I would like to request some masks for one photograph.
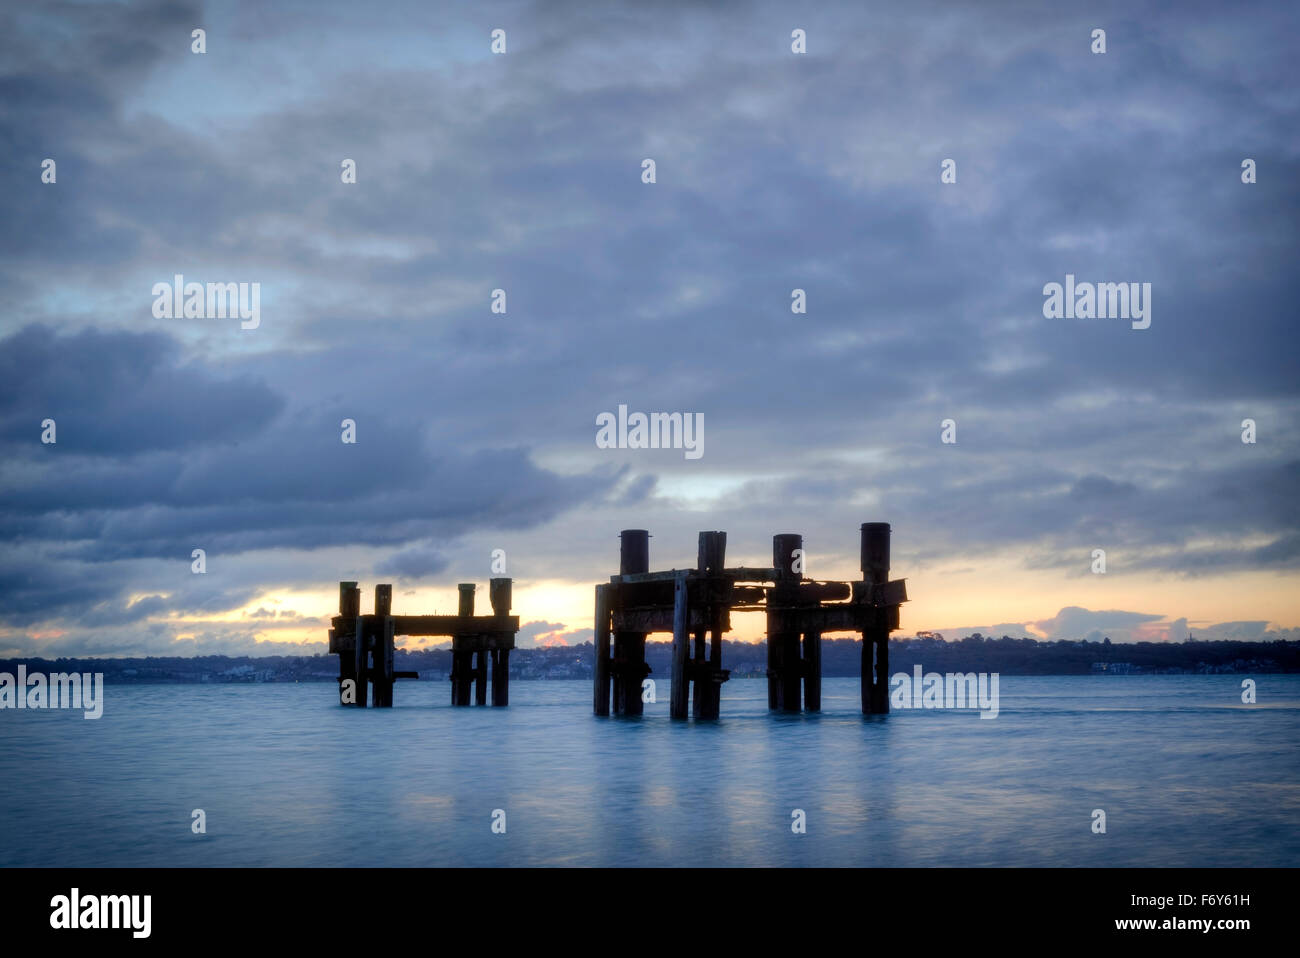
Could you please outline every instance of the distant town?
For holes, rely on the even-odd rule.
[[[930,633],[890,641],[890,672],[910,672],[915,665],[936,672],[996,672],[1006,675],[1098,675],[1300,673],[1300,642],[1283,640],[1264,642],[1217,641],[1155,642],[1115,644],[1105,641],[1041,641],[1029,638],[970,636],[951,641]],[[223,656],[116,658],[17,658],[0,662],[0,671],[14,671],[20,663],[29,670],[99,672],[111,683],[244,683],[337,681],[337,657],[323,653],[299,656]],[[515,649],[510,658],[510,678],[522,680],[590,679],[594,648],[589,644]],[[853,638],[823,639],[823,676],[856,678],[860,671],[861,641]],[[395,669],[418,672],[421,680],[447,680],[451,665],[450,648],[412,651],[397,649]],[[763,677],[766,671],[766,644],[725,641],[722,660],[734,677]],[[671,642],[650,641],[645,655],[654,675],[670,675]]]

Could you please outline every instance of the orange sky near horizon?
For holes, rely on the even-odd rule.
[[[1064,607],[1079,607],[1093,611],[1122,610],[1160,616],[1158,620],[1130,627],[1133,639],[1167,641],[1172,623],[1186,618],[1191,632],[1223,622],[1268,621],[1270,630],[1300,627],[1300,591],[1293,575],[1253,571],[1216,576],[1210,589],[1203,577],[1129,577],[1119,574],[1062,576],[1058,570],[1029,570],[1007,567],[933,569],[906,576],[910,601],[903,607],[899,635],[912,635],[921,630],[945,632],[947,639],[961,637],[952,630],[992,627],[1000,623],[1023,623],[1021,634],[1041,638],[1049,636],[1050,622]],[[169,618],[181,639],[188,634],[183,624],[258,622],[260,641],[323,643],[329,617],[337,613],[337,589],[267,592],[240,609],[220,616],[190,620]],[[538,644],[583,642],[592,625],[593,583],[551,579],[515,579],[514,610],[524,626],[543,622],[552,626],[538,635]],[[457,607],[455,585],[435,588],[394,589],[394,609],[400,614],[449,614]],[[729,639],[758,642],[765,637],[762,613],[736,613]],[[448,643],[443,637],[407,638],[398,644],[410,648],[436,648]],[[268,609],[295,612],[299,618],[259,618],[255,612]],[[363,611],[369,610],[372,594],[363,592]],[[858,578],[849,570],[839,570],[845,579]]]

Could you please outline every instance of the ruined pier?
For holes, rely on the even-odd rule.
[[[801,534],[774,535],[772,567],[725,567],[726,532],[699,532],[696,568],[655,572],[649,571],[648,531],[636,529],[621,532],[620,572],[595,588],[593,706],[595,714],[636,716],[643,713],[643,684],[651,671],[645,659],[646,638],[652,632],[669,632],[673,635],[670,708],[672,718],[717,718],[720,713],[721,688],[731,674],[722,665],[722,636],[731,629],[731,612],[762,611],[766,616],[768,708],[791,712],[821,710],[821,637],[826,633],[853,631],[863,636],[861,701],[864,714],[888,713],[888,636],[899,627],[899,605],[907,600],[904,580],[889,580],[890,524],[875,522],[860,526],[861,580],[852,582],[818,581],[805,578]]]
[[[469,706],[472,686],[476,705],[486,705],[490,680],[492,706],[509,705],[509,653],[514,647],[520,618],[510,614],[512,599],[512,579],[492,578],[488,586],[492,615],[474,615],[475,583],[459,583],[458,615],[392,615],[392,584],[376,584],[373,615],[360,614],[360,590],[356,581],[340,581],[339,615],[332,618],[329,634],[329,653],[339,655],[339,704],[366,707],[368,698],[373,698],[373,707],[392,707],[395,680],[417,678],[416,672],[394,672],[394,636],[450,636],[452,640],[451,704]]]

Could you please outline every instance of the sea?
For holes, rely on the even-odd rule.
[[[862,716],[857,678],[826,679],[821,713],[770,714],[762,679],[735,679],[724,685],[720,720],[670,720],[666,687],[642,718],[596,718],[589,681],[515,681],[508,708],[451,708],[448,682],[399,681],[391,710],[340,708],[334,684],[107,685],[102,718],[86,721],[80,711],[0,710],[0,866],[1297,866],[1300,858],[1300,675],[1255,675],[1255,703],[1244,704],[1241,675],[1001,677],[996,719],[960,709],[895,710],[886,716]]]

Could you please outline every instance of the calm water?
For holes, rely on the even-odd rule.
[[[912,711],[869,720],[859,714],[857,679],[828,679],[821,715],[769,715],[761,679],[727,683],[720,722],[670,722],[665,694],[642,720],[595,719],[588,682],[515,682],[506,710],[449,708],[447,683],[399,682],[393,710],[337,708],[333,685],[109,686],[102,720],[85,722],[79,712],[0,711],[0,864],[5,865],[956,865],[1300,865],[1300,676],[1259,676],[1259,706],[1240,705],[1240,677],[1218,676],[1002,677],[1000,717],[981,721],[976,712]],[[207,835],[191,834],[191,809],[206,810]],[[1107,834],[1091,833],[1094,808],[1107,811]],[[807,835],[791,833],[794,808],[807,813]],[[507,834],[491,833],[493,809],[505,809]]]

